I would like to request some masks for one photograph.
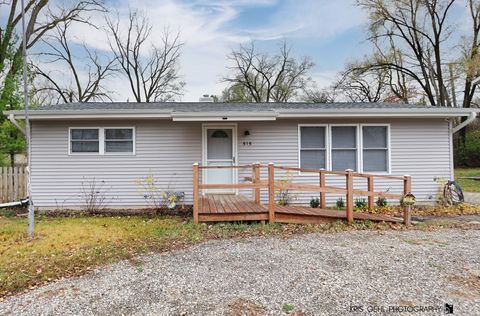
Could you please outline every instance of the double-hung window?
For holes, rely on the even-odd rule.
[[[97,154],[101,155],[108,154],[133,154],[135,151],[135,132],[133,127],[125,128],[118,128],[109,127],[105,128],[70,128],[69,134],[70,138],[70,154]]]
[[[357,158],[358,154],[357,149],[358,145],[357,138],[357,126],[341,125],[343,126],[331,126],[331,169],[337,171],[342,171],[349,169],[356,171],[357,169]]]
[[[100,134],[98,128],[71,128],[70,131],[70,149],[71,153],[100,153]]]
[[[299,130],[300,132],[300,167],[306,169],[315,169],[326,168],[326,126],[300,126]]]
[[[389,155],[388,150],[388,126],[382,125],[362,125],[362,134],[363,156],[363,172],[389,172],[388,159]]]
[[[133,153],[133,128],[104,128],[105,135],[105,153]]]

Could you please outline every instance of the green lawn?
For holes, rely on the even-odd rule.
[[[463,191],[466,192],[480,192],[480,182],[479,180],[475,180],[459,179],[459,177],[470,177],[474,176],[476,177],[480,177],[480,168],[456,168],[455,171],[455,178],[459,183],[461,186]]]

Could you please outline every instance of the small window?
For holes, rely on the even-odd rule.
[[[133,153],[133,128],[105,128],[105,153]]]
[[[91,129],[70,129],[71,149],[71,153],[99,153],[99,129],[95,129],[91,128]]]
[[[362,126],[363,156],[363,171],[378,172],[388,172],[388,126]]]
[[[331,126],[331,152],[332,170],[339,171],[343,171],[347,169],[357,170],[357,126]]]
[[[326,128],[319,126],[301,126],[300,129],[300,167],[307,169],[315,169],[326,168]]]

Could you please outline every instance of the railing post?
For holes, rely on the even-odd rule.
[[[197,224],[199,223],[199,164],[194,162],[193,167],[193,215],[194,223]]]
[[[325,175],[324,171],[325,171],[322,167],[319,172],[319,182],[320,188],[326,187],[325,186]],[[326,207],[326,193],[324,192],[320,192],[320,207],[321,209],[325,209]]]
[[[353,176],[352,171],[354,171],[350,169],[346,169],[346,191],[347,189],[346,198],[346,211],[348,225],[353,223]]]
[[[268,203],[269,219],[269,223],[274,223],[275,221],[275,176],[274,163],[269,163],[268,166]]]
[[[404,205],[403,208],[403,221],[406,226],[410,226],[411,224],[411,205]],[[404,187],[403,191],[404,195],[411,193],[411,176],[409,175],[405,175],[404,178]]]
[[[374,194],[373,196],[374,190],[374,180],[373,176],[368,176],[367,181],[368,179],[368,192],[373,195],[369,195],[368,198],[368,208],[371,209],[374,207]]]
[[[260,181],[260,162],[259,164],[258,162],[253,165],[253,176],[252,174],[254,184],[258,184]],[[260,205],[261,201],[260,200],[260,193],[261,195],[260,187],[258,187],[254,189],[254,195],[255,203],[259,205]]]

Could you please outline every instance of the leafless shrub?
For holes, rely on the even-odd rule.
[[[92,179],[82,181],[80,198],[83,209],[87,212],[98,212],[104,210],[109,203],[110,203],[110,199],[107,198],[107,192],[110,191],[106,187],[105,181],[97,181],[94,176]]]

